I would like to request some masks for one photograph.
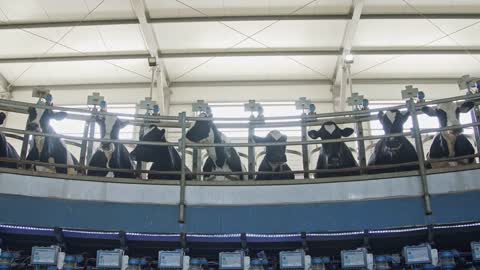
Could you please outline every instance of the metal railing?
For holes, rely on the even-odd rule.
[[[422,129],[417,115],[421,113],[420,108],[424,106],[448,102],[480,99],[480,94],[475,94],[419,103],[409,100],[403,105],[367,110],[282,117],[265,117],[262,122],[246,118],[221,118],[187,117],[184,111],[177,116],[154,116],[139,114],[134,115],[104,112],[34,104],[8,100],[0,100],[0,110],[11,112],[27,114],[29,107],[55,110],[69,112],[67,118],[85,121],[83,136],[70,136],[58,134],[47,134],[11,128],[0,127],[1,132],[12,138],[23,140],[20,160],[0,158],[0,161],[17,163],[21,169],[26,165],[37,165],[58,168],[76,168],[80,175],[75,177],[82,180],[87,170],[121,172],[132,172],[139,178],[142,173],[171,175],[180,176],[180,181],[169,182],[180,185],[180,206],[179,221],[184,223],[185,199],[185,189],[187,185],[195,185],[196,181],[187,181],[187,177],[198,181],[204,175],[243,175],[250,180],[259,174],[282,174],[286,172],[259,172],[255,170],[258,157],[255,148],[276,145],[298,146],[302,149],[298,151],[292,150],[288,151],[302,158],[302,170],[293,170],[294,175],[301,175],[304,181],[322,182],[322,179],[312,179],[311,175],[315,173],[337,173],[354,172],[359,175],[349,177],[354,181],[366,180],[369,173],[379,169],[398,168],[409,165],[419,166],[416,173],[420,178],[422,183],[426,214],[431,214],[430,195],[428,190],[427,177],[428,173],[427,166],[437,162],[449,162],[479,157],[478,153],[474,155],[433,160],[426,160],[423,148],[422,135],[460,128],[469,128],[478,129],[479,124],[479,115],[474,116],[471,124],[432,129]],[[133,170],[92,167],[88,165],[88,160],[92,155],[93,143],[117,143],[127,145],[173,146],[177,148],[182,160],[181,171],[152,171],[139,168]],[[92,125],[97,115],[112,115],[127,118],[131,125],[142,127],[146,125],[154,124],[170,131],[179,131],[180,139],[175,142],[151,142],[135,140],[114,140],[93,138]],[[412,162],[384,165],[368,166],[366,162],[366,154],[365,141],[375,141],[383,138],[402,137],[414,138],[418,161]],[[59,138],[63,139],[69,144],[80,148],[79,165],[70,165],[26,160],[30,136],[39,136]],[[310,169],[310,159],[313,152],[309,152],[308,146],[339,142],[344,143],[357,142],[357,158],[360,162],[358,167],[338,169]],[[244,172],[200,172],[202,159],[198,157],[203,149],[212,146],[244,147],[248,149],[248,170]],[[207,144],[186,142],[185,137],[188,128],[197,120],[228,121],[228,123],[220,123],[216,124],[218,128],[231,128],[248,129],[249,138],[247,142]],[[412,119],[413,127],[409,132],[382,135],[364,135],[362,124],[377,119],[373,113],[394,109],[409,111]],[[319,126],[328,121],[332,121],[338,124],[351,124],[356,126],[356,137],[325,140],[307,140],[307,130],[312,127]],[[279,128],[281,127],[301,127],[299,140],[282,143],[254,143],[252,137],[256,128]],[[192,171],[188,173],[186,161],[190,152],[192,156]],[[296,184],[297,180],[286,180],[281,184]],[[254,185],[255,181],[245,181],[236,184]],[[480,140],[476,134],[475,144],[480,146]],[[396,177],[400,173],[392,173],[389,177]],[[329,178],[329,182],[337,180]]]

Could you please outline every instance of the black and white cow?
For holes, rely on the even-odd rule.
[[[134,150],[130,154],[131,157],[138,162],[154,162],[150,168],[151,171],[181,171],[181,166],[182,160],[176,149],[172,146],[158,145],[159,146],[145,145],[137,145]],[[165,129],[159,129],[156,125],[151,125],[147,130],[146,128],[144,135],[141,139],[141,141],[156,142],[167,142],[165,136]],[[147,179],[176,180],[180,180],[181,176],[173,174],[149,174]],[[191,175],[186,174],[186,179],[191,181]],[[190,173],[187,167],[185,172]]]
[[[358,164],[350,150],[344,142],[335,142],[331,143],[322,143],[322,146],[320,150],[316,168],[317,170],[326,169],[338,169],[358,167]],[[354,130],[350,128],[346,128],[342,129],[333,122],[329,121],[324,123],[318,131],[314,130],[310,130],[308,134],[312,139],[316,139],[320,137],[323,140],[338,139],[342,137],[348,137],[354,133]],[[357,175],[358,171],[351,171],[347,172],[319,172],[315,173],[315,178],[327,177],[342,176]]]
[[[368,166],[383,165],[397,164],[401,163],[414,162],[418,160],[416,150],[410,141],[404,136],[397,137],[383,138],[378,141],[375,146],[374,151],[369,160]],[[403,125],[408,119],[411,113],[407,112],[403,113],[398,110],[392,110],[384,112],[380,111],[378,114],[378,119],[380,122],[386,135],[394,133],[403,133]],[[374,173],[381,173],[402,171],[419,169],[417,165],[407,165],[393,168],[373,170]]]
[[[295,175],[291,172],[291,168],[287,165],[286,145],[274,145],[270,146],[266,146],[266,152],[265,156],[260,165],[258,171],[261,172],[285,172],[281,174],[276,174],[260,173],[256,175],[256,180],[278,180],[295,179]],[[276,143],[287,142],[287,136],[283,134],[277,130],[273,130],[268,133],[266,137],[253,136],[253,138],[256,143]]]
[[[19,156],[14,147],[8,142],[7,142],[6,138],[4,134],[0,132],[0,157],[3,158],[7,158],[17,160],[19,160]],[[19,166],[15,163],[11,162],[0,161],[0,167],[9,168],[16,168]],[[4,112],[0,112],[0,125],[3,125],[4,121],[5,121],[6,115]]]
[[[64,142],[59,138],[40,136],[33,136],[33,141],[26,159],[30,161],[35,161],[71,165],[78,165],[78,160],[68,151]],[[50,119],[58,120],[62,120],[67,116],[67,112],[54,112],[50,109],[42,109],[30,107],[28,110],[27,130],[49,134],[55,134],[54,130],[50,125]],[[70,175],[76,175],[78,171],[74,168],[66,168],[54,167],[56,168],[34,165],[33,168],[37,171],[41,171],[61,173],[66,173]],[[26,165],[27,169],[32,168],[32,165]]]
[[[116,169],[125,169],[133,171],[134,167],[127,148],[123,144],[117,143],[100,143],[99,147],[94,154],[89,162],[89,166],[96,167]],[[100,128],[100,134],[102,139],[119,140],[119,131],[130,123],[128,121],[124,121],[113,115],[99,115],[95,119]],[[111,172],[115,178],[135,178],[135,173],[131,172]],[[88,170],[87,175],[92,176],[100,176],[104,177],[110,174],[108,171],[102,171],[91,169],[93,170]]]
[[[222,146],[213,146],[207,148],[208,157],[203,167],[203,172],[244,172],[246,171],[241,162],[240,157],[236,150],[232,147]],[[197,120],[194,124],[188,131],[186,135],[186,139],[191,142],[208,144],[219,143],[227,143],[228,141],[227,137],[217,129],[216,125],[210,120]],[[246,175],[227,175],[226,177],[220,176],[216,176],[204,175],[204,179],[211,180],[222,180],[226,179],[235,180],[246,180]],[[201,114],[200,117],[207,117],[207,114]]]
[[[439,132],[434,138],[428,154],[428,158],[433,159],[438,159],[452,157],[457,157],[474,154],[475,152],[474,148],[466,136],[462,134],[463,130],[462,128]],[[441,103],[435,108],[426,106],[421,109],[427,115],[437,117],[441,128],[460,125],[459,117],[461,113],[466,113],[474,107],[474,103],[471,101],[467,101],[460,104],[453,102]],[[453,162],[448,162],[448,164],[444,162],[437,163],[439,162],[432,163],[432,167],[436,167],[455,166],[459,164],[469,164],[474,162],[473,158]]]

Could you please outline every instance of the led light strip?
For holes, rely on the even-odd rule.
[[[403,233],[408,232],[423,231],[429,229],[426,227],[418,227],[416,228],[396,229],[377,230],[372,230],[368,232],[371,233],[378,234],[395,233]]]
[[[151,237],[180,237],[180,234],[155,234],[137,233],[126,233],[127,236],[134,236]]]
[[[76,230],[64,229],[63,232],[77,233],[80,234],[98,235],[117,235],[120,233],[118,232],[110,232],[92,231],[86,231]]]
[[[355,232],[350,232],[332,233],[308,233],[307,236],[326,236],[346,236],[357,235],[361,235],[365,233],[362,231],[353,231]]]
[[[480,226],[480,223],[478,222],[476,223],[465,224],[449,225],[440,225],[434,226],[434,229],[445,229],[462,228],[475,227]]]
[[[251,237],[268,238],[278,238],[295,237],[301,237],[301,234],[246,234],[247,237]]]
[[[226,238],[239,237],[242,235],[240,234],[211,234],[213,235],[205,234],[187,234],[187,237],[200,238],[207,238],[211,237],[216,238]]]
[[[27,230],[40,231],[44,231],[53,232],[54,230],[55,229],[48,228],[32,227],[26,226],[8,225],[2,225],[4,224],[0,225],[1,228],[14,229]]]

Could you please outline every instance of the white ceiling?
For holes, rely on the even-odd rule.
[[[160,50],[165,53],[176,52],[259,50],[267,51],[290,50],[340,50],[349,20],[283,20],[187,22],[154,23],[153,27]],[[407,19],[360,19],[352,49],[384,50],[389,49],[456,49],[461,51],[468,47],[480,50],[480,19],[425,19],[422,14],[437,13],[480,13],[480,0],[365,0],[364,14],[417,14],[418,17]],[[0,58],[46,57],[72,55],[147,53],[147,47],[138,24],[126,24],[86,26],[79,22],[77,26],[15,29],[0,29]],[[289,80],[332,79],[338,59],[335,55],[277,56],[238,56],[170,58],[163,59],[171,81]],[[39,62],[35,63],[7,63],[0,61],[0,72],[12,85],[23,85],[138,82],[149,82],[150,72],[146,59],[130,59],[132,60]],[[352,0],[181,0],[145,0],[150,18],[171,17],[181,17],[342,14],[347,16],[352,7]],[[411,54],[393,55],[385,54],[356,55],[352,70],[355,78],[455,78],[465,74],[480,76],[480,55],[458,54],[419,55]],[[0,0],[0,20],[4,23],[30,23],[66,21],[136,19],[130,0]]]

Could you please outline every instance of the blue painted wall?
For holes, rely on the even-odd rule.
[[[189,232],[218,233],[241,232],[263,233],[314,231],[334,231],[370,229],[416,225],[432,223],[444,223],[474,221],[480,220],[480,204],[480,192],[438,195],[431,197],[434,215],[428,218],[424,214],[422,199],[417,197],[348,202],[291,205],[209,207],[187,206],[185,229]],[[143,232],[177,232],[181,230],[177,222],[179,209],[175,206],[142,204],[109,203],[40,198],[11,195],[0,195],[0,222],[11,224],[45,226],[52,227],[56,226],[65,227],[104,230],[121,230]]]

